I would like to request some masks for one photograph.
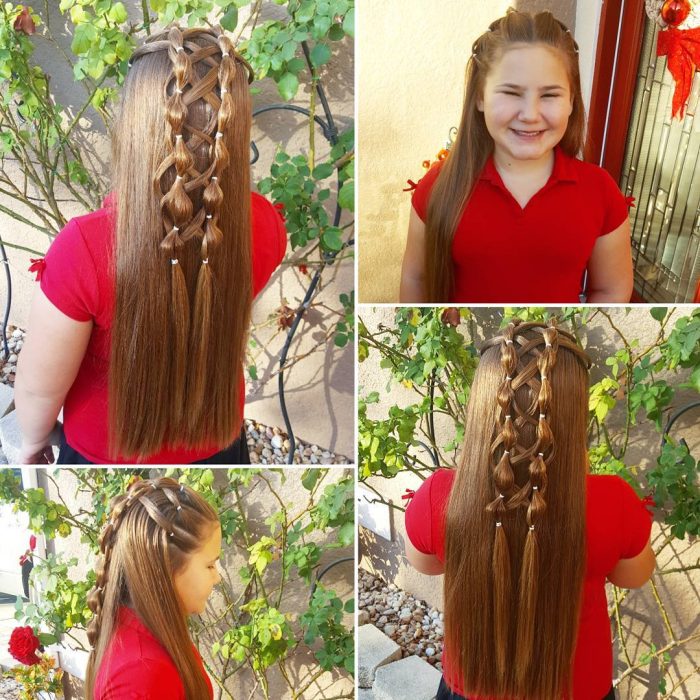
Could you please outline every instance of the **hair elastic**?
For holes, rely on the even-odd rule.
[[[177,258],[171,258],[171,265],[177,265],[178,263],[179,262]],[[153,486],[154,489],[157,489],[155,488],[157,487]]]
[[[211,179],[213,181],[217,181],[218,179],[218,177],[216,176],[212,176]]]
[[[505,342],[506,345],[511,345],[513,344],[513,340],[511,339],[507,339]]]
[[[104,590],[104,588],[102,587],[98,587],[95,589],[99,592],[103,592]]]
[[[510,414],[506,414],[508,415],[505,415],[505,420],[509,420],[511,419],[511,415]]]
[[[504,495],[501,493],[499,493],[499,497],[500,499],[504,499]]]
[[[176,180],[178,180],[178,181],[183,179],[183,176],[178,174],[177,176],[176,174]]]
[[[504,455],[509,455],[510,453],[510,451],[508,450],[504,450],[504,454],[503,452]]]
[[[202,264],[207,265],[208,265],[209,261],[208,262],[208,258],[204,258],[206,259],[202,259]]]
[[[223,133],[219,131],[217,131],[215,137],[217,139],[219,139],[223,137]]]
[[[222,58],[225,57],[229,57],[229,55],[230,55],[228,51],[224,51],[223,53],[222,51]]]
[[[183,46],[179,46],[175,48],[177,53],[182,52],[185,50]]]
[[[183,134],[176,134],[175,136],[176,140],[179,140],[183,138],[182,135]]]
[[[543,452],[539,452],[538,455],[538,456],[543,457],[544,457],[544,453]]]
[[[548,347],[552,347],[552,345],[546,338],[545,340],[545,346]]]
[[[530,525],[529,528],[530,531],[534,531],[535,528],[534,525]]]
[[[176,88],[175,91],[175,93],[179,94],[183,94],[183,90],[179,88]]]
[[[539,419],[544,419],[546,418],[546,414],[540,413],[539,415]]]
[[[182,507],[181,505],[178,505],[176,510],[179,511],[183,508]]]
[[[533,486],[533,491],[538,491],[538,487],[537,486]]]
[[[543,380],[547,379],[547,375],[545,374],[541,374],[541,379]]]
[[[169,537],[173,537],[174,536],[174,532],[170,532],[169,535]]]
[[[507,381],[512,381],[513,378],[509,376],[506,376],[505,379]]]
[[[151,486],[153,490],[157,490],[157,485],[156,487],[155,483],[151,483]]]
[[[182,493],[184,493],[185,487],[183,483],[180,487],[179,491]]]
[[[227,93],[228,91],[228,89],[227,88],[222,86],[220,89],[220,93],[223,94]]]
[[[502,526],[502,525],[501,521],[497,521],[496,524],[496,526],[497,528]]]
[[[209,220],[212,219],[212,214],[207,214],[205,218]]]
[[[176,226],[173,226],[172,231],[177,232],[181,231],[180,230],[180,228]]]

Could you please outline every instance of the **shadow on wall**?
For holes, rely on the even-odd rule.
[[[576,0],[512,0],[512,6],[519,11],[526,11],[534,14],[543,11],[550,11],[575,34],[576,16]]]
[[[405,543],[402,535],[397,532],[393,523],[393,508],[392,510],[392,533],[394,533],[394,539],[389,541],[362,526],[358,527],[358,552],[360,563],[370,564],[369,570],[378,575],[388,583],[394,582],[398,576],[401,562],[405,560]]]

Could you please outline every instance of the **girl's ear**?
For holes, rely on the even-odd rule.
[[[478,111],[483,112],[484,110],[484,103],[483,94],[477,98],[476,102],[476,106],[478,110]]]

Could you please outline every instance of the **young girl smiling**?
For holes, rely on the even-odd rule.
[[[400,302],[578,303],[584,276],[588,271],[587,302],[629,302],[632,289],[630,232],[626,201],[607,171],[576,159],[583,147],[585,122],[578,63],[578,48],[570,32],[547,11],[534,16],[511,10],[475,42],[467,68],[466,96],[457,137],[448,157],[429,171],[416,188],[402,270]]]

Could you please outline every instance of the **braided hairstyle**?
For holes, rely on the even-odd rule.
[[[465,429],[465,442],[448,507],[446,525],[445,618],[446,644],[465,694],[559,700],[569,692],[585,563],[585,478],[587,463],[588,358],[572,336],[551,324],[510,323],[500,336],[486,341],[471,390]]]
[[[510,9],[505,16],[493,22],[487,31],[474,42],[466,70],[465,95],[460,123],[455,141],[448,156],[443,162],[430,196],[426,219],[426,291],[429,302],[443,303],[449,301],[454,285],[451,247],[456,228],[472,191],[494,148],[494,142],[486,126],[483,112],[478,109],[478,102],[483,97],[487,76],[508,49],[525,44],[546,46],[556,50],[561,57],[568,74],[573,107],[566,131],[559,145],[568,156],[576,157],[583,148],[585,132],[585,109],[581,91],[577,44],[566,26],[548,12],[531,14]]]
[[[181,29],[175,26],[150,38],[133,55],[113,136],[116,299],[110,361],[110,456],[139,462],[166,446],[219,449],[231,443],[241,425],[240,380],[252,299],[249,151],[251,111],[248,86],[253,73],[225,35],[211,29]]]
[[[85,686],[85,699],[92,700],[96,677],[101,665],[109,662],[108,648],[116,628],[120,607],[129,606],[167,651],[177,668],[188,698],[197,699],[209,697],[207,684],[195,655],[187,627],[186,612],[173,583],[173,576],[184,568],[190,555],[200,548],[212,529],[219,526],[219,519],[215,510],[193,490],[169,478],[133,481],[126,493],[112,500],[108,519],[103,528],[99,540],[101,554],[96,566],[96,585],[88,595],[87,602],[93,616],[87,628],[87,636],[92,648],[88,663]]]

